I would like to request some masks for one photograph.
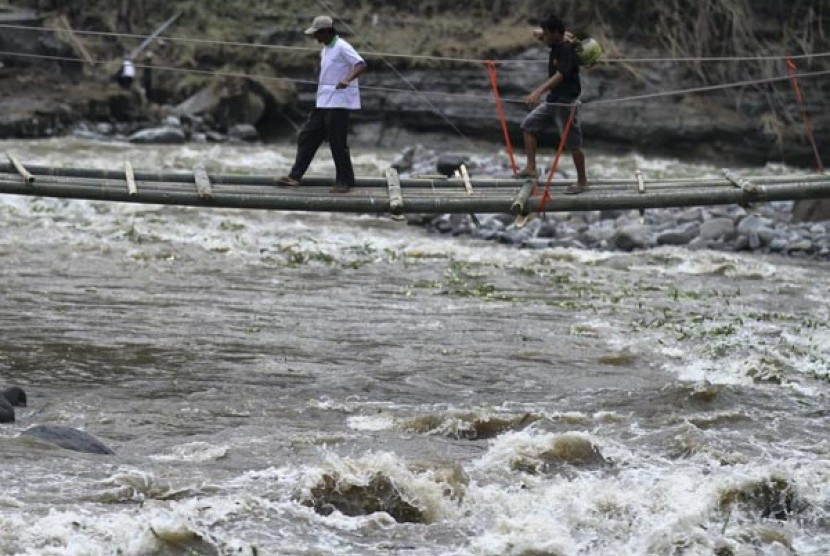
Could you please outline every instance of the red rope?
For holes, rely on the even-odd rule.
[[[561,137],[559,145],[553,163],[550,167],[548,172],[544,191],[539,212],[543,214],[545,213],[545,207],[547,202],[550,198],[550,188],[555,173],[558,168],[558,165],[574,120],[577,107],[575,103],[572,107]]]
[[[515,158],[506,120],[498,87],[498,80],[496,66],[494,60],[487,60],[486,63],[488,67],[490,80],[497,106],[497,110],[503,133],[506,147],[514,174],[518,172],[518,167]]]
[[[819,152],[810,120],[806,108],[803,94],[798,82],[797,75],[797,68],[792,58],[787,58],[787,67],[791,77],[793,87],[802,112],[805,128],[813,149],[816,160],[817,168],[819,173],[824,173],[824,167]]]

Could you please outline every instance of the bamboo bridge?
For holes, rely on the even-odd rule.
[[[333,178],[306,177],[300,187],[278,187],[273,176],[209,174],[200,162],[189,172],[158,172],[134,171],[129,161],[119,171],[23,165],[14,155],[8,154],[9,163],[0,163],[0,194],[21,195],[118,202],[219,208],[388,214],[397,220],[408,214],[485,213],[511,213],[521,217],[539,211],[553,212],[638,209],[753,203],[775,201],[830,198],[830,175],[814,174],[783,176],[742,176],[724,169],[721,176],[713,178],[647,178],[639,171],[630,179],[594,179],[587,191],[577,195],[564,195],[564,189],[574,180],[557,180],[545,198],[541,184],[529,179],[472,179],[464,172],[454,179],[438,176],[400,177],[395,169],[390,168],[384,177],[356,179],[356,187],[344,194],[329,193]]]

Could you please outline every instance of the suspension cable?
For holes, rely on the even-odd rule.
[[[599,63],[618,64],[647,63],[683,63],[726,62],[775,61],[819,59],[830,57],[830,52],[787,55],[722,56],[706,57],[646,57],[624,58],[603,58]],[[161,35],[157,39],[173,42],[219,46],[251,48],[271,50],[280,50],[318,52],[317,48],[289,45],[265,44]],[[361,51],[361,55],[382,58],[398,58],[425,61],[437,61],[473,64],[485,64],[488,60],[472,58],[366,51]],[[147,39],[150,35],[72,29],[71,32],[77,35],[81,35],[142,40]],[[10,24],[0,24],[0,29],[7,29],[58,33],[64,30],[56,28]],[[530,59],[518,60],[512,59],[492,60],[497,64],[548,63],[546,59]],[[354,29],[344,23],[351,33],[355,33]]]
[[[696,93],[700,93],[786,81],[791,80],[791,75],[740,81],[721,84],[681,89],[606,99],[587,100],[582,102],[583,107],[598,105],[630,102]],[[319,83],[313,80],[233,72],[143,64],[135,64],[135,68],[202,75],[276,81],[295,83],[305,85],[315,86]],[[7,56],[70,62],[81,64],[90,63],[97,65],[105,65],[113,62],[97,60],[88,61],[80,58],[72,57],[23,53],[18,52],[0,51],[0,56]],[[460,99],[488,102],[492,100],[491,96],[439,91],[416,91],[423,96],[442,96]],[[361,89],[382,92],[411,94],[413,90],[409,89],[361,85]],[[830,70],[813,71],[794,75],[799,79],[817,78],[830,75]],[[504,103],[525,104],[525,100],[517,98],[502,98]],[[555,105],[570,106],[571,104],[550,103]]]

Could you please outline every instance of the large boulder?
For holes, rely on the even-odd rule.
[[[286,122],[282,114],[287,110],[291,110],[296,101],[296,90],[290,85],[267,84],[253,79],[234,78],[217,80],[197,92],[174,108],[174,113],[181,116],[194,117],[202,117],[210,121],[219,129],[226,131],[240,125],[255,126],[260,133],[272,131]]]

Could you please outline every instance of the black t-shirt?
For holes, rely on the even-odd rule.
[[[581,83],[579,75],[579,62],[575,49],[571,43],[563,41],[551,48],[549,59],[549,77],[551,77],[558,71],[563,75],[564,79],[559,85],[550,91],[547,97],[547,102],[558,102],[562,103],[571,102],[577,99],[581,93]]]

